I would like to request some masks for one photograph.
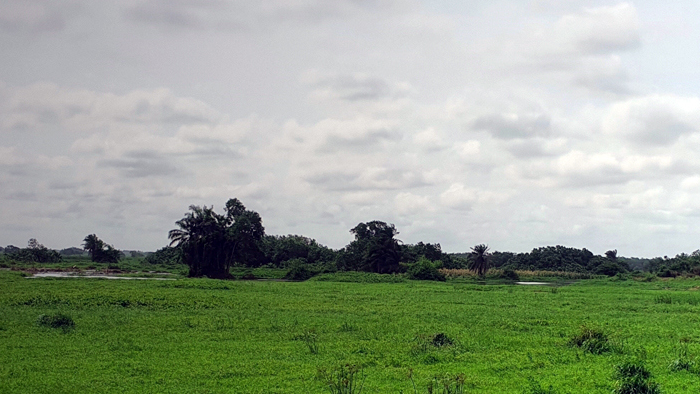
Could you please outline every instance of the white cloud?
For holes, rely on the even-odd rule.
[[[603,130],[609,134],[624,137],[631,141],[641,144],[658,145],[668,145],[674,142],[683,135],[700,132],[700,97],[686,97],[671,95],[650,95],[634,98],[613,104],[603,122]]]
[[[639,31],[639,19],[636,8],[631,3],[621,3],[617,5],[585,9],[582,13],[566,15],[558,21],[554,31],[556,35],[554,39],[571,46],[576,50],[585,53],[596,54],[629,49],[638,46],[640,42]]]
[[[409,192],[403,192],[396,195],[394,202],[398,215],[420,215],[427,212],[431,212],[435,209],[431,204],[429,199],[425,196],[416,195]]]

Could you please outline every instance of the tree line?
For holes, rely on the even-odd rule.
[[[539,247],[525,253],[491,252],[486,244],[474,245],[469,253],[444,253],[439,243],[425,243],[407,244],[398,239],[399,232],[394,225],[379,221],[360,223],[349,230],[354,236],[354,240],[341,249],[335,250],[327,247],[310,238],[299,235],[266,235],[260,214],[246,208],[240,200],[233,198],[226,202],[223,213],[217,213],[213,207],[191,205],[183,218],[175,222],[177,227],[169,232],[170,245],[146,256],[146,263],[167,265],[186,264],[189,268],[189,275],[222,278],[230,277],[229,270],[234,266],[257,267],[264,266],[317,272],[360,271],[390,274],[404,272],[417,277],[440,279],[439,268],[458,269],[470,269],[480,276],[485,275],[489,269],[563,271],[610,275],[642,270],[665,276],[689,274],[700,275],[700,251],[676,256],[650,259],[617,257],[617,250],[609,250],[602,256],[593,254],[590,250],[558,246]],[[58,252],[47,248],[31,238],[26,249],[10,245],[0,249],[5,257],[15,261],[45,263],[60,262],[63,255],[78,255],[86,251],[92,262],[116,264],[125,254],[101,240],[93,233],[83,239],[82,248],[68,248]],[[131,252],[132,257],[142,255]]]

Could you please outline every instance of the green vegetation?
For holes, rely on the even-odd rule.
[[[94,234],[90,234],[85,237],[83,241],[83,249],[87,251],[91,259],[91,261],[99,263],[107,263],[114,264],[118,263],[122,256],[122,253],[111,245],[107,244],[101,240]]]
[[[18,272],[0,270],[0,392],[204,393],[209,392],[271,393],[329,393],[328,382],[318,378],[319,370],[325,370],[342,389],[353,365],[353,386],[365,393],[526,393],[623,393],[631,384],[669,393],[692,393],[700,391],[700,379],[692,364],[700,346],[697,329],[700,306],[699,280],[678,278],[653,281],[603,279],[581,281],[552,291],[546,286],[485,285],[449,279],[445,282],[407,280],[402,276],[352,272],[324,273],[304,282],[186,279],[171,281],[124,281],[68,279],[26,279]],[[631,368],[616,368],[631,359],[643,359],[646,373],[631,374]],[[580,339],[582,344],[593,340],[608,344],[610,351],[589,351],[602,346],[571,346]],[[268,268],[246,268],[250,273],[285,272]]]

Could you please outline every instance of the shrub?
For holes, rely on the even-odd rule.
[[[427,280],[444,281],[446,280],[445,275],[438,270],[438,265],[424,258],[420,258],[416,263],[408,265],[406,273],[408,278],[414,280]]]
[[[316,272],[311,271],[306,264],[300,264],[296,264],[292,265],[285,276],[285,279],[299,281],[303,281],[307,280],[316,275]]]
[[[609,340],[608,335],[602,330],[590,327],[584,325],[581,327],[580,332],[576,334],[569,340],[569,345],[580,348],[593,354],[602,354],[613,350],[613,346]]]
[[[59,313],[52,315],[40,315],[37,320],[37,325],[42,327],[53,328],[60,328],[66,331],[72,329],[75,325],[74,320],[70,316],[63,314]]]
[[[615,366],[616,387],[613,392],[615,394],[661,394],[658,384],[653,381],[651,373],[646,368],[644,364],[640,361],[628,361]]]
[[[149,255],[145,257],[145,262],[149,264],[170,266],[174,265],[181,264],[181,248],[166,246]]]
[[[519,281],[520,279],[519,275],[513,270],[511,269],[503,269],[499,277],[503,279],[506,279],[515,281]]]
[[[444,333],[438,333],[433,336],[432,342],[433,346],[438,347],[449,346],[453,344],[454,342],[451,338]]]

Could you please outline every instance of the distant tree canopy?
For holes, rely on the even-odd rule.
[[[181,249],[176,247],[167,246],[160,249],[153,253],[148,254],[145,258],[145,262],[150,264],[172,266],[181,263]]]
[[[625,260],[617,257],[617,252],[613,250],[606,253],[606,257],[597,256],[585,248],[579,249],[561,246],[547,246],[533,249],[530,253],[494,252],[489,256],[490,267],[514,270],[531,270],[583,272],[605,275],[613,275],[617,273],[630,271],[630,269]],[[454,254],[452,258],[464,256],[466,254]]]
[[[61,255],[56,251],[47,248],[38,242],[35,238],[31,238],[28,243],[28,248],[19,248],[11,246],[11,245],[5,248],[5,252],[11,260],[22,262],[51,263],[61,262],[62,258]]]
[[[217,278],[225,278],[230,277],[229,268],[237,263],[253,266],[261,265],[264,261],[264,256],[260,249],[259,244],[264,235],[264,229],[261,218],[257,212],[247,210],[239,200],[234,198],[227,201],[224,215],[217,214],[212,207],[190,205],[190,212],[186,213],[184,218],[176,222],[179,228],[170,231],[169,236],[172,244],[180,248],[182,261],[190,267],[190,276],[205,276]]]
[[[111,245],[107,244],[101,240],[94,234],[90,234],[85,237],[83,241],[83,249],[88,251],[90,257],[93,262],[104,263],[118,263],[122,255],[120,251],[116,249]]]
[[[77,247],[71,247],[69,248],[62,249],[58,252],[63,256],[77,256],[82,255],[86,252],[82,249]]]
[[[301,259],[308,264],[314,264],[330,262],[334,262],[336,258],[336,252],[329,248],[319,244],[316,240],[306,237],[298,235],[275,236],[267,235],[263,237],[260,246],[267,263],[278,267],[282,266],[285,262],[297,259]]]
[[[398,233],[394,225],[379,221],[374,221],[366,223],[360,223],[349,231],[355,235],[355,240],[353,241],[339,252],[338,261],[338,268],[344,270],[364,271],[380,273],[394,273],[400,271],[401,250],[398,240],[394,238]]]

